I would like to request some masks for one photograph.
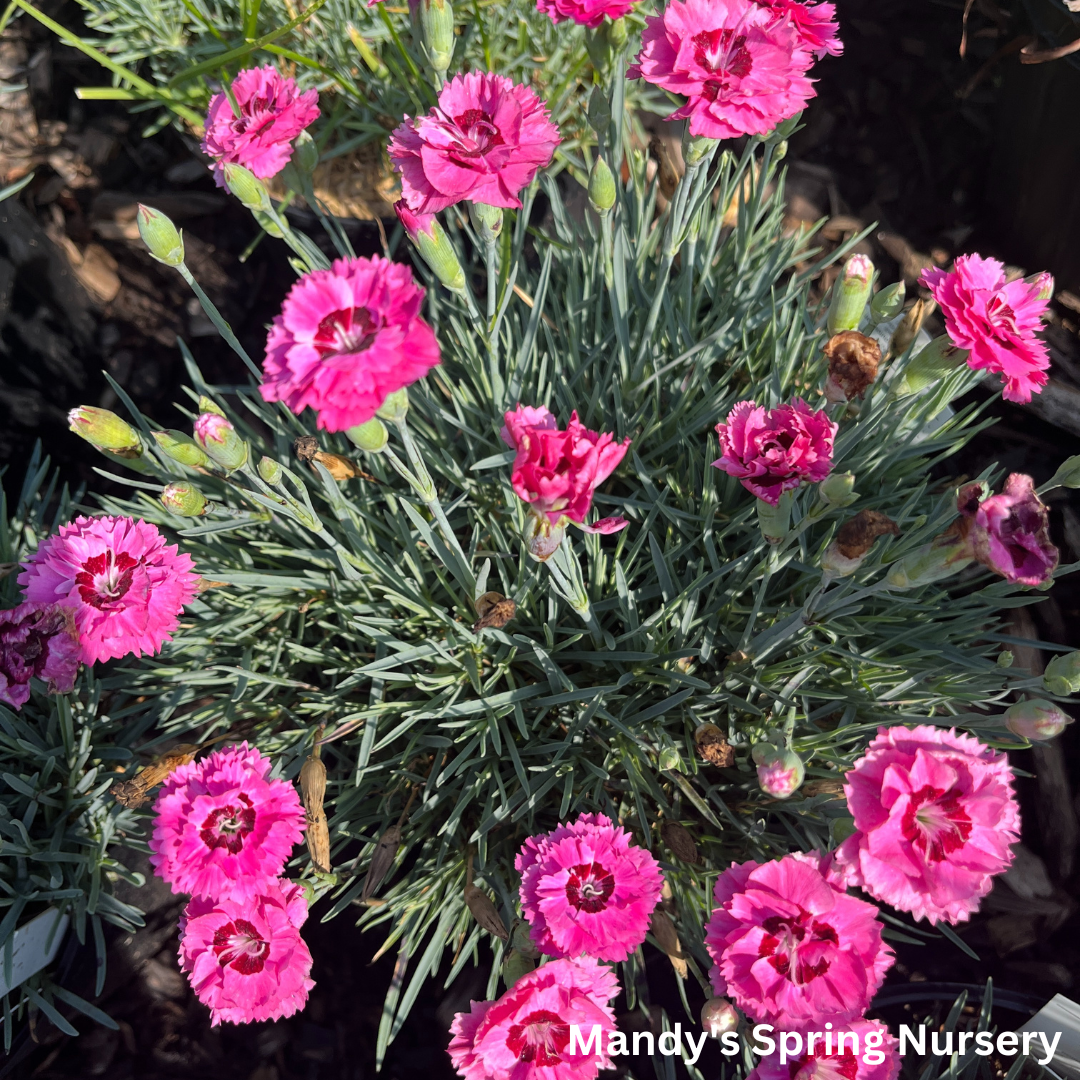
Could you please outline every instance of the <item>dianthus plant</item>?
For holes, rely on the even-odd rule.
[[[346,433],[259,390],[262,357],[246,358],[255,381],[208,386],[188,354],[196,445],[152,438],[154,428],[187,426],[175,417],[130,416],[140,434],[107,468],[135,467],[132,499],[103,498],[107,513],[142,518],[175,537],[205,584],[160,655],[113,669],[103,683],[156,740],[248,739],[292,778],[317,741],[327,770],[331,873],[298,856],[285,873],[311,881],[317,918],[351,917],[383,928],[399,963],[379,1033],[382,1056],[429,976],[449,983],[469,964],[492,963],[488,999],[497,996],[506,943],[496,931],[522,916],[516,860],[525,840],[592,813],[618,823],[661,864],[689,974],[704,985],[711,962],[703,937],[716,876],[732,863],[835,848],[851,831],[841,778],[883,725],[964,727],[992,745],[1018,745],[1000,717],[1009,695],[1038,681],[999,662],[1004,610],[1040,599],[1030,586],[994,577],[964,549],[948,458],[981,426],[976,405],[949,406],[985,374],[897,329],[899,305],[865,308],[866,289],[849,324],[895,353],[855,401],[826,405],[826,314],[810,293],[826,263],[807,235],[784,232],[782,155],[791,124],[730,149],[689,138],[684,176],[663,211],[624,98],[624,53],[589,107],[593,143],[539,160],[515,208],[450,206],[434,224],[420,212],[401,215],[425,258],[413,270],[427,287],[419,317],[434,330],[442,361]],[[374,261],[347,273],[264,201],[254,178],[234,172],[225,181],[275,224],[318,286],[302,292],[349,299],[288,330],[290,377],[319,377],[311,361],[376,354],[407,321],[376,296],[388,272]],[[613,952],[630,1002],[648,1002],[637,924]],[[429,123],[430,138],[488,137],[469,111]],[[594,866],[572,867],[577,891],[615,889]],[[842,528],[863,511],[873,534],[861,549]],[[548,452],[571,462],[557,492],[545,471]],[[594,211],[570,196],[591,172]],[[352,258],[342,231],[329,231],[341,259]],[[875,374],[882,347],[862,344]],[[1057,554],[1037,562],[1048,580]],[[737,475],[713,464],[738,459]]]

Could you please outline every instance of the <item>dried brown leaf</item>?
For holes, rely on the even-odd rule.
[[[695,732],[695,744],[699,754],[707,762],[717,767],[726,768],[731,767],[734,763],[734,751],[719,728],[712,724],[701,724]]]
[[[489,896],[482,890],[472,884],[467,884],[464,890],[465,901],[474,918],[481,927],[500,939],[506,941],[509,935],[502,920]]]
[[[516,615],[516,602],[495,591],[488,591],[478,598],[474,605],[479,618],[472,628],[474,634],[485,628],[490,627],[501,629]]]
[[[363,901],[370,899],[382,883],[393,863],[396,852],[401,843],[402,831],[400,825],[395,824],[386,830],[380,839],[373,854],[362,888],[361,897]]]
[[[661,828],[661,834],[665,843],[676,856],[683,861],[696,866],[700,861],[697,846],[690,832],[680,823],[673,821],[666,821]]]
[[[199,747],[191,744],[179,744],[167,753],[159,757],[142,769],[131,780],[114,782],[110,790],[115,799],[124,806],[131,809],[137,808],[149,801],[149,794],[152,789],[162,782],[176,769],[192,761]]]

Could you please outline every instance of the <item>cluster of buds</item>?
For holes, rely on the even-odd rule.
[[[1063,655],[1055,656],[1046,666],[1043,676],[1043,685],[1048,692],[1060,696],[1066,696],[1080,691],[1080,652],[1074,651]]]

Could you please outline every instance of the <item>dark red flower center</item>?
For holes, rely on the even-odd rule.
[[[615,887],[614,877],[602,864],[595,862],[591,864],[581,864],[571,868],[566,886],[566,895],[570,904],[580,911],[596,913],[605,909]]]
[[[901,827],[904,838],[930,862],[939,862],[964,845],[969,838],[973,827],[970,817],[960,804],[960,792],[956,789],[946,791],[927,785],[909,796],[908,804],[902,818]]]
[[[215,931],[212,946],[213,951],[221,967],[229,966],[242,975],[251,975],[262,971],[269,952],[269,943],[261,937],[255,927],[245,919],[237,919],[222,926]]]
[[[547,1010],[537,1010],[524,1017],[521,1022],[510,1027],[506,1040],[506,1045],[518,1060],[541,1067],[558,1065],[563,1059],[561,1055],[569,1042],[570,1035],[569,1026],[559,1015]]]
[[[838,945],[837,933],[829,924],[815,920],[810,913],[801,910],[796,917],[770,916],[761,923],[764,934],[759,945],[758,958],[768,957],[768,961],[777,973],[798,985],[803,985],[826,973],[831,963],[829,955]]]
[[[486,154],[494,148],[504,144],[503,136],[493,123],[491,117],[481,109],[471,108],[452,119],[458,131],[456,154],[468,158],[474,158]]]
[[[697,33],[691,40],[694,50],[694,59],[703,68],[714,75],[703,83],[702,96],[710,102],[715,101],[719,94],[729,89],[733,81],[745,78],[751,71],[753,64],[752,55],[746,47],[746,36],[731,29],[718,29]]]
[[[274,122],[279,111],[276,100],[276,91],[269,90],[242,103],[236,102],[240,112],[239,116],[234,115],[229,128],[237,135],[247,133],[254,136]],[[234,103],[229,102],[231,110]]]
[[[243,805],[228,805],[214,809],[204,821],[200,829],[200,837],[209,849],[226,848],[229,854],[237,854],[243,847],[245,838],[251,833],[255,826],[256,812],[249,797],[242,792],[237,795],[237,802]]]
[[[854,1053],[850,1052],[851,1038],[845,1040],[845,1054],[833,1054],[817,1053],[805,1056],[789,1063],[789,1073],[791,1080],[856,1080],[858,1072],[858,1062]],[[833,1033],[834,1046],[838,1033]],[[817,1045],[822,1045],[824,1039],[819,1039]]]
[[[336,311],[328,315],[320,322],[312,342],[322,359],[334,355],[347,355],[363,352],[373,344],[380,328],[378,322],[366,307],[356,308]]]
[[[987,317],[995,331],[1003,331],[1014,336],[1019,336],[1019,331],[1016,322],[1015,312],[1003,297],[999,294],[994,294],[986,304]]]
[[[75,578],[81,600],[100,610],[122,599],[132,585],[134,572],[140,563],[127,553],[108,551],[92,557],[82,564],[82,569]]]

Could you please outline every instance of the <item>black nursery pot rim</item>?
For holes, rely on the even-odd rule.
[[[985,984],[953,982],[920,982],[887,986],[882,988],[872,1001],[871,1008],[887,1008],[892,1006],[933,1001],[952,1001],[966,990],[970,1003],[983,1001],[986,989]],[[1034,1015],[1047,1003],[1041,996],[994,986],[992,990],[994,1009],[1001,1008],[1009,1011]]]

